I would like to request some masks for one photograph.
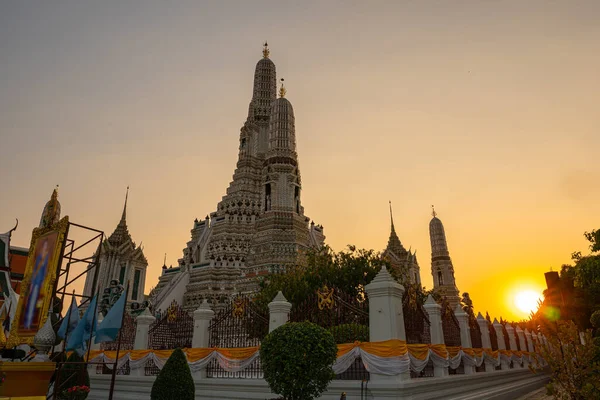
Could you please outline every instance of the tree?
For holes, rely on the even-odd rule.
[[[180,348],[174,350],[157,377],[152,387],[151,396],[151,400],[168,400],[172,399],[185,400],[194,400],[195,396],[195,386],[187,360],[186,356]]]
[[[288,323],[276,329],[265,337],[260,347],[260,357],[264,373],[264,377],[272,391],[282,396],[286,400],[310,400],[319,396],[327,387],[329,383],[335,376],[332,366],[337,356],[337,346],[331,333],[323,328],[308,322]]]
[[[61,399],[70,398],[71,396],[67,394],[67,390],[75,386],[90,386],[90,382],[87,365],[83,363],[83,358],[76,353],[78,352],[72,352],[70,356],[67,358],[60,371],[58,380],[54,383],[58,385],[55,390],[57,390]]]
[[[575,323],[571,321],[564,321],[550,322],[546,321],[542,323],[541,329],[549,343],[540,345],[541,354],[552,370],[552,381],[548,387],[549,391],[556,399],[565,400],[589,400],[600,399],[600,360],[598,360],[598,349],[593,340],[590,331],[585,332],[583,343],[580,339],[578,329]]]
[[[282,291],[287,300],[294,304],[300,304],[309,296],[325,285],[336,288],[349,295],[359,298],[365,296],[364,288],[377,274],[384,264],[390,272],[399,282],[404,274],[390,267],[388,262],[380,254],[372,250],[357,249],[353,246],[348,246],[347,250],[336,253],[326,246],[317,251],[312,250],[307,253],[304,265],[288,268],[285,273],[271,275],[260,282],[260,290],[254,300],[257,306],[266,310],[268,304],[276,295],[278,291]]]

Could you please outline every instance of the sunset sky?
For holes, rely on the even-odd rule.
[[[393,201],[395,226],[403,245],[417,249],[423,283],[431,288],[429,225],[432,203],[445,226],[459,290],[469,292],[477,310],[510,319],[525,317],[512,303],[516,293],[529,288],[540,292],[545,287],[543,273],[569,261],[572,251],[588,251],[582,232],[600,227],[597,210],[600,193],[600,168],[596,159],[600,145],[600,2],[596,1],[237,1],[17,1],[0,3],[0,152],[3,194],[0,211],[0,231],[7,231],[20,218],[12,244],[28,248],[31,234],[55,185],[59,183],[62,211],[73,221],[112,233],[120,217],[126,188],[129,184],[128,226],[135,242],[143,243],[149,266],[146,291],[156,284],[165,252],[168,264],[177,265],[195,219],[214,211],[229,184],[237,159],[239,134],[251,98],[254,67],[261,56],[262,42],[268,40],[279,78],[284,76],[296,117],[296,131],[303,184],[302,200],[307,215],[324,226],[328,244],[339,251],[348,244],[381,250],[386,246],[390,228],[388,201]]]

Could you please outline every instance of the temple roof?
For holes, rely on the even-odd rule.
[[[133,251],[132,258],[139,258],[146,262],[147,262],[141,247],[137,247],[128,230],[126,219],[126,212],[129,186],[128,186],[123,210],[121,218],[116,228],[106,241],[109,245],[110,248],[123,249],[127,248]]]
[[[390,208],[391,230],[390,235],[388,240],[388,244],[385,251],[387,252],[391,252],[399,258],[404,259],[408,253],[402,244],[399,238],[396,233],[393,218],[392,210],[391,205],[391,200],[390,203]]]

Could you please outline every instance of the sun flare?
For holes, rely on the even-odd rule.
[[[538,306],[538,300],[541,298],[540,294],[532,290],[526,290],[520,292],[515,295],[514,302],[515,306],[521,311],[528,314],[533,311],[537,310]]]

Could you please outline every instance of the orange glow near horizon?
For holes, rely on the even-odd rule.
[[[241,2],[233,9],[222,2],[149,2],[142,7],[132,2],[107,0],[70,6],[61,2],[40,2],[33,7],[21,2],[0,3],[0,42],[3,58],[0,73],[0,153],[3,196],[0,212],[0,232],[7,231],[20,219],[12,244],[28,248],[32,232],[55,185],[59,183],[62,212],[74,222],[112,233],[121,216],[126,187],[131,186],[126,220],[134,242],[143,244],[148,263],[146,293],[157,284],[166,252],[168,265],[176,265],[189,238],[193,222],[212,212],[226,191],[238,159],[239,135],[247,115],[256,62],[262,58],[262,45],[267,39],[278,78],[285,77],[287,98],[294,107],[298,156],[302,182],[301,200],[307,216],[324,227],[327,242],[336,252],[349,245],[383,251],[390,235],[389,200],[393,201],[395,230],[406,249],[416,249],[424,286],[432,288],[429,230],[432,203],[444,225],[459,291],[469,293],[476,312],[513,321],[528,317],[513,303],[518,293],[545,289],[544,272],[570,262],[570,253],[588,248],[582,233],[600,227],[597,214],[600,174],[597,161],[600,93],[600,54],[598,50],[600,2],[499,2],[380,2],[376,8],[369,2]]]

